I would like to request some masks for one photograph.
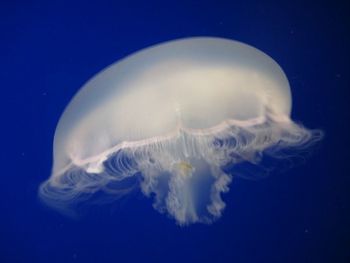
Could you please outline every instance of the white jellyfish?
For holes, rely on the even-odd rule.
[[[144,194],[154,199],[154,208],[171,216],[181,225],[197,222],[209,223],[220,217],[225,207],[221,194],[227,191],[233,175],[222,168],[228,165],[233,166],[245,162],[258,164],[264,154],[274,155],[282,149],[304,146],[320,138],[321,132],[307,129],[291,121],[291,92],[287,78],[277,63],[266,54],[246,44],[226,39],[206,37],[197,37],[172,41],[153,46],[131,55],[105,69],[86,83],[68,105],[58,123],[54,139],[54,161],[51,177],[40,186],[39,195],[48,204],[61,210],[83,201],[99,192],[105,192],[117,196],[123,195],[138,186]]]

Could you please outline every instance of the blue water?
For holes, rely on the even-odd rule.
[[[266,3],[262,1],[176,1],[172,2],[94,1],[14,1],[0,1],[0,85],[2,97],[1,112],[0,235],[0,262],[65,262],[235,262],[318,262],[350,262],[350,223],[349,120],[349,10],[344,1],[278,1]],[[183,228],[177,226],[173,221],[155,211],[151,205],[151,201],[138,192],[113,205],[91,208],[87,214],[78,220],[69,219],[43,206],[37,198],[37,186],[49,176],[52,163],[52,142],[56,124],[64,108],[75,93],[93,74],[126,55],[153,44],[177,38],[204,35],[230,38],[250,44],[266,52],[280,64],[289,78],[293,94],[293,118],[310,128],[322,128],[326,136],[305,162],[289,170],[257,181],[234,178],[230,192],[224,196],[227,207],[222,218],[210,226],[198,224]]]

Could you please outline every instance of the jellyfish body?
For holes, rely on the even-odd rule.
[[[248,45],[227,39],[201,37],[171,41],[144,49],[108,67],[86,83],[68,105],[59,121],[54,138],[54,161],[51,177],[40,186],[40,196],[51,206],[62,208],[81,201],[97,192],[105,192],[117,196],[124,195],[135,187],[127,182],[135,178],[143,193],[154,198],[154,207],[159,211],[169,213],[180,225],[196,222],[211,222],[220,216],[225,206],[220,194],[227,191],[232,175],[221,168],[229,164],[233,165],[244,162],[259,163],[262,154],[275,152],[281,149],[303,145],[315,137],[313,132],[295,123],[290,119],[291,107],[291,93],[287,78],[276,62],[264,53]]]

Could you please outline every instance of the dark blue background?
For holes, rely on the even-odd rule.
[[[0,5],[1,148],[0,219],[0,262],[244,262],[350,262],[349,149],[349,45],[349,8],[340,1],[237,1],[162,1],[158,3],[150,1],[2,1]],[[173,221],[153,210],[150,200],[137,193],[115,205],[93,209],[81,220],[72,220],[42,206],[37,197],[37,186],[49,176],[52,163],[52,141],[56,124],[65,106],[83,83],[103,68],[128,54],[156,43],[177,38],[203,35],[231,38],[250,44],[266,52],[282,66],[290,80],[294,99],[293,119],[303,122],[307,127],[324,129],[326,136],[314,153],[305,163],[286,172],[257,181],[236,178],[231,185],[231,191],[223,197],[228,204],[223,217],[211,226],[195,225],[184,228],[177,227]]]

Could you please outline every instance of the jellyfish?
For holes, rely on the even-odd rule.
[[[68,104],[58,123],[54,137],[53,165],[51,177],[40,185],[39,195],[45,203],[62,211],[84,202],[89,203],[99,192],[120,198],[137,189],[146,196],[152,198],[154,208],[174,219],[180,226],[198,222],[211,223],[221,216],[225,207],[222,195],[229,190],[229,185],[235,175],[224,167],[235,167],[244,163],[258,165],[265,156],[273,156],[279,158],[284,149],[304,148],[321,138],[321,131],[308,129],[290,119],[292,105],[291,90],[286,76],[278,64],[270,57],[256,48],[234,40],[210,37],[194,37],[165,42],[141,50],[111,65],[96,75],[84,85]]]

